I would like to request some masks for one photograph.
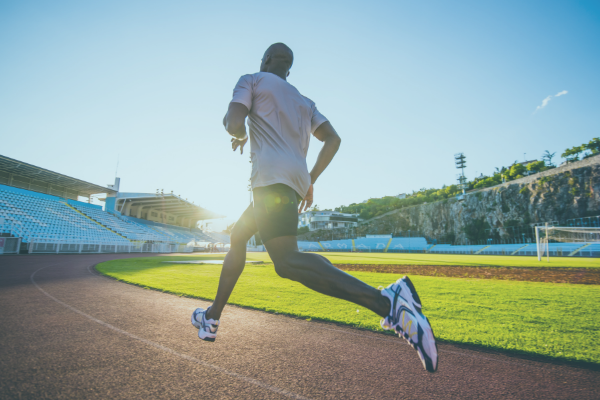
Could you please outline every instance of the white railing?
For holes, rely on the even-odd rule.
[[[105,253],[170,253],[183,252],[190,253],[194,250],[192,246],[176,244],[160,243],[104,243],[80,243],[58,242],[51,243],[46,241],[42,242],[37,242],[33,241],[28,244],[28,254],[38,254],[42,253],[49,254],[82,254]]]
[[[21,238],[7,237],[0,237],[0,254],[19,254],[19,251],[21,242]]]

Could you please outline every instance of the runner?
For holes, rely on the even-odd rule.
[[[258,231],[279,276],[298,282],[319,293],[349,301],[369,309],[382,317],[381,325],[383,329],[393,329],[416,349],[425,369],[433,373],[437,368],[438,355],[434,334],[427,319],[421,312],[421,302],[410,279],[406,276],[382,290],[376,289],[333,266],[330,261],[320,255],[300,252],[297,246],[298,213],[308,209],[313,204],[313,186],[331,161],[338,150],[341,140],[332,125],[317,109],[314,103],[286,81],[293,62],[293,54],[290,48],[281,42],[269,46],[262,59],[260,72],[242,76],[233,90],[233,97],[223,121],[226,130],[232,137],[232,150],[242,153],[248,138],[244,121],[248,116],[251,146],[253,202],[242,215],[231,232],[231,247],[225,258],[215,301],[207,310],[198,307],[192,315],[192,324],[199,329],[198,335],[201,340],[215,341],[221,314],[245,265],[247,241]],[[308,172],[306,157],[311,134],[324,143],[312,171]]]

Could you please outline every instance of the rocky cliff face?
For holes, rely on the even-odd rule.
[[[369,234],[397,233],[409,230],[449,243],[464,243],[467,239],[472,242],[490,237],[508,238],[516,232],[514,228],[545,222],[564,224],[567,219],[584,217],[600,214],[600,155],[591,158],[494,187],[468,193],[462,201],[453,199],[396,210],[361,223],[357,231],[358,235]]]

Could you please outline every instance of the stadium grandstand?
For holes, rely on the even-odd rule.
[[[120,181],[118,177],[114,185],[100,186],[0,155],[0,253],[93,253],[116,252],[158,252],[193,251],[194,247],[225,250],[230,240],[227,235],[205,232],[197,228],[198,221],[223,217],[172,194],[119,193]],[[92,195],[104,194],[105,208],[90,203]],[[79,201],[81,197],[87,198],[88,202]]]
[[[198,229],[198,222],[223,217],[171,193],[133,193],[119,192],[120,181],[117,177],[113,185],[100,186],[0,155],[0,253],[84,253],[131,252],[220,251],[227,251],[230,243],[229,235]],[[504,244],[491,243],[466,245],[437,244],[434,240],[424,237],[398,237],[390,235],[374,235],[336,240],[301,241],[297,244],[302,251],[371,252],[408,252],[440,254],[506,255],[536,256],[537,244],[531,241],[531,227],[511,227],[514,238],[523,237],[523,241]],[[547,251],[551,256],[600,257],[600,243],[582,241],[572,242],[547,243]],[[567,221],[567,226],[582,227],[597,227],[600,223],[600,217],[587,217]],[[101,194],[104,207],[90,203],[92,196]]]

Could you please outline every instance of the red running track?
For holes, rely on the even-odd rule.
[[[133,257],[129,255],[89,255],[49,256],[0,256],[0,301],[2,316],[0,328],[0,398],[173,399],[252,399],[261,398],[334,399],[385,399],[478,398],[525,399],[538,398],[591,399],[600,397],[600,371],[585,368],[523,359],[518,357],[463,348],[447,344],[440,344],[440,365],[437,373],[429,374],[423,370],[416,354],[403,340],[385,335],[324,323],[307,321],[229,306],[223,315],[217,341],[213,343],[200,341],[189,321],[192,310],[207,303],[128,285],[97,275],[91,266],[106,260]]]

